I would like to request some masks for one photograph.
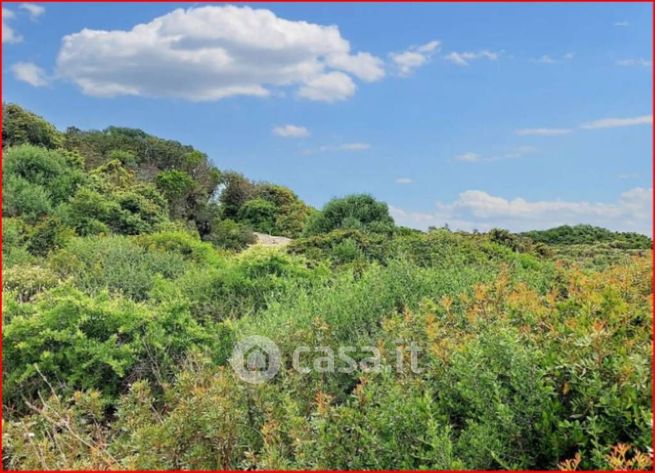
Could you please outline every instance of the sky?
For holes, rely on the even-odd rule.
[[[319,208],[332,198],[354,193],[369,193],[388,204],[396,223],[422,229],[435,225],[470,231],[502,227],[517,231],[581,223],[652,234],[652,5],[648,3],[510,4],[370,4],[50,3],[2,3],[3,101],[17,103],[46,118],[60,128],[103,129],[111,125],[140,128],[155,135],[189,144],[206,153],[218,168],[236,170],[253,179],[287,185],[308,203]]]

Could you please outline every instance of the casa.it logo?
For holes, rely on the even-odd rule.
[[[281,363],[281,356],[279,348],[273,341],[266,337],[260,336],[251,336],[243,339],[238,342],[233,351],[230,359],[230,363],[236,374],[242,381],[254,384],[261,384],[272,379],[278,373]]]

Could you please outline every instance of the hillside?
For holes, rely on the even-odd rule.
[[[15,105],[3,107],[3,465],[4,469],[116,470],[321,469],[646,469],[651,467],[652,423],[652,288],[651,241],[646,237],[581,226],[515,234],[499,228],[483,234],[436,229],[424,232],[396,226],[386,204],[365,193],[332,199],[320,211],[307,206],[291,189],[217,168],[201,150],[132,129],[112,127],[100,131],[58,130],[42,118]],[[262,344],[239,351],[252,336],[265,337],[276,347]]]
[[[551,245],[568,245],[589,244],[593,245],[602,243],[614,248],[631,249],[647,249],[652,248],[652,240],[646,236],[637,233],[625,232],[615,232],[602,228],[589,225],[581,225],[571,226],[566,225],[546,230],[525,232],[520,234],[529,238],[534,241]]]

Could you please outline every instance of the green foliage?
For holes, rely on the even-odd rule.
[[[178,231],[162,231],[155,233],[139,236],[136,240],[137,243],[148,251],[156,251],[168,254],[176,254],[188,261],[198,264],[217,265],[222,260],[211,244],[200,241],[197,237],[185,232],[177,230]]]
[[[624,249],[652,249],[652,240],[647,236],[635,233],[627,232],[615,232],[602,228],[589,225],[581,225],[571,226],[565,225],[547,230],[525,232],[522,234],[537,242],[555,245],[564,245],[587,244],[609,243],[614,247]]]
[[[347,229],[339,229],[329,233],[298,239],[289,244],[288,251],[292,254],[301,254],[312,260],[319,260],[327,259],[336,265],[348,263],[358,260],[374,261],[385,263],[391,254],[390,242],[384,235],[365,233],[359,230]]]
[[[70,288],[62,288],[45,295],[32,305],[10,305],[5,316],[8,321],[3,328],[5,346],[3,396],[7,405],[20,408],[23,399],[33,398],[39,390],[44,393],[53,388],[67,392],[73,389],[99,388],[106,396],[114,396],[132,373],[164,383],[176,363],[179,362],[187,347],[195,343],[211,344],[209,335],[202,333],[185,312],[175,308],[154,312],[151,308],[99,292],[94,299]]]
[[[77,231],[78,235],[92,235],[112,232],[121,234],[132,235],[151,232],[157,225],[166,219],[166,204],[164,199],[151,185],[139,184],[132,187],[123,189],[103,184],[94,186],[86,186],[79,189],[69,202],[60,207],[59,212],[66,223]]]
[[[32,227],[27,245],[28,251],[36,256],[45,256],[51,251],[56,250],[64,246],[74,236],[74,232],[70,228],[63,224],[59,218],[55,217],[49,217]]]
[[[186,202],[195,188],[195,183],[192,177],[184,171],[172,170],[160,172],[155,179],[156,186],[168,201],[173,216],[182,216],[187,214]]]
[[[138,301],[146,299],[158,276],[170,279],[180,276],[186,268],[184,258],[179,254],[144,248],[135,241],[126,237],[114,236],[110,237],[93,237],[73,239],[66,247],[53,255],[49,261],[51,268],[63,279],[70,279],[72,284],[91,295],[99,293],[106,289],[113,293],[117,293]]]
[[[259,198],[257,198],[244,203],[239,210],[238,215],[238,220],[242,221],[253,228],[254,230],[265,233],[274,233],[277,207],[272,202]]]
[[[25,144],[29,144],[51,149],[58,148],[62,142],[62,136],[52,125],[37,115],[30,112],[15,104],[3,104],[2,116],[3,114],[2,133],[3,148]]]
[[[256,239],[250,228],[234,221],[230,219],[214,220],[210,234],[206,236],[206,240],[214,244],[217,248],[221,248],[231,250],[241,250],[254,243]]]
[[[43,186],[32,184],[22,177],[8,174],[3,175],[3,215],[9,217],[22,217],[28,222],[34,222],[46,215],[52,212],[52,205],[49,193]]]
[[[23,216],[26,220],[33,222],[50,213],[53,208],[70,197],[80,185],[85,182],[86,177],[82,171],[71,162],[65,154],[58,151],[53,151],[30,145],[23,145],[7,149],[3,152],[3,216]]]
[[[222,174],[221,179],[221,185],[222,189],[218,198],[220,203],[222,212],[224,217],[230,219],[238,218],[237,217],[242,206],[249,200],[255,197],[256,193],[256,186],[242,175],[234,172],[227,172]]]
[[[317,214],[309,221],[304,233],[309,236],[329,232],[336,229],[354,229],[379,233],[392,233],[394,226],[393,220],[389,214],[387,205],[377,201],[369,195],[362,194],[349,196],[339,199],[333,199],[325,205],[321,212]]]

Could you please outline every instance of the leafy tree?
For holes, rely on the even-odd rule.
[[[48,193],[52,204],[57,204],[68,199],[81,184],[87,179],[83,172],[69,156],[57,150],[49,150],[31,145],[22,145],[5,150],[3,154],[3,177],[15,176],[23,179],[33,185],[41,186]]]
[[[22,108],[15,104],[7,104],[3,103],[3,108],[2,112],[3,118],[2,122],[3,128],[2,133],[3,147],[9,147],[24,144],[30,144],[51,149],[58,148],[63,142],[61,134],[57,131],[55,127],[39,116]]]
[[[188,210],[187,206],[190,197],[196,187],[196,183],[190,175],[184,171],[172,170],[164,171],[158,174],[155,179],[155,184],[165,198],[167,199],[172,218],[179,218],[187,215]]]
[[[329,232],[336,229],[357,229],[379,233],[392,233],[394,228],[394,222],[389,213],[387,204],[375,200],[371,195],[359,194],[331,200],[324,207],[321,212],[317,214],[309,221],[305,230],[305,235],[315,235]]]
[[[274,233],[276,220],[277,207],[274,203],[260,198],[246,201],[239,211],[238,216],[238,220],[243,222],[251,226],[255,230],[266,233]]]
[[[239,211],[244,204],[255,196],[256,192],[256,186],[241,174],[233,172],[226,172],[222,174],[220,183],[221,189],[218,199],[221,206],[223,217],[233,219],[238,217]]]

